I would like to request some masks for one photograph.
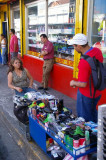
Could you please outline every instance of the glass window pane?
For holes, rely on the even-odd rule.
[[[73,60],[73,56],[74,52],[73,46],[68,46],[67,44],[67,40],[68,40],[74,36],[75,32],[75,7],[76,1],[74,0],[68,0],[64,1],[64,0],[57,1],[49,0],[48,3],[48,36],[49,40],[53,42],[55,50],[55,57],[58,57],[64,59]]]
[[[18,10],[19,11],[15,11],[13,12],[14,16],[14,25],[15,33],[18,39],[19,51],[20,53],[21,51],[20,38],[20,11]]]
[[[28,50],[32,51],[39,52],[41,51],[42,45],[40,39],[40,34],[45,33],[45,2],[39,2],[34,5],[36,6],[31,7],[33,6],[28,6],[28,10],[27,8],[28,14],[28,38],[27,43],[28,41]]]
[[[94,0],[93,9],[93,14],[92,29],[92,34],[91,39],[92,45],[101,49],[103,54],[105,64],[106,62],[106,0]]]

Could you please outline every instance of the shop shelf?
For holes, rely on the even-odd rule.
[[[75,25],[75,23],[53,23],[55,24],[51,23],[52,24],[49,23],[48,25],[64,25],[62,26],[67,25]]]
[[[47,135],[49,136],[55,141],[67,152],[75,159],[73,160],[78,160],[76,159],[85,155],[89,155],[88,154],[93,152],[97,150],[97,147],[92,147],[98,144],[96,143],[94,143],[84,147],[77,149],[72,148],[73,151],[69,150],[66,146],[65,147],[64,140],[62,139],[51,130],[49,128],[45,127],[45,125],[37,119],[34,115],[30,114],[29,117],[29,121],[30,135],[34,140],[41,148],[47,155],[46,141],[46,137]],[[77,152],[81,149],[88,147],[89,146],[93,146],[88,150],[84,152],[86,153],[81,153],[78,155],[77,156]]]

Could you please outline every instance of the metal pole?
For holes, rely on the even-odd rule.
[[[46,0],[46,5],[45,3],[46,8],[45,13],[45,32],[48,37],[48,0]]]

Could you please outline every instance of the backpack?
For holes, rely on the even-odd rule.
[[[89,64],[91,68],[92,73],[91,73],[89,81],[90,83],[90,94],[92,97],[91,84],[91,79],[93,79],[94,89],[94,93],[93,98],[94,98],[96,90],[100,90],[101,91],[105,89],[106,87],[106,70],[103,65],[103,63],[99,62],[95,57],[91,57],[87,55],[83,55],[81,58],[85,59]]]
[[[28,124],[29,120],[29,119],[27,114],[28,106],[16,106],[18,105],[14,103],[14,114],[19,121],[24,124]]]
[[[33,102],[29,100],[19,96],[15,95],[13,98],[14,105],[14,109],[13,110],[14,114],[18,120],[24,124],[28,124],[29,120],[27,112],[28,110],[28,106]]]

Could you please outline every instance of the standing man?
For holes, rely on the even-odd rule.
[[[15,34],[15,30],[14,29],[10,29],[11,40],[10,41],[10,52],[11,58],[19,56],[18,55],[18,53],[19,49],[17,36]]]
[[[53,67],[54,61],[54,48],[53,44],[49,41],[46,35],[47,34],[41,34],[40,37],[43,44],[44,44],[42,50],[40,54],[40,56],[43,55],[44,62],[43,67],[43,76],[42,80],[41,87],[37,88],[40,89],[48,90],[48,82],[50,73]]]
[[[94,94],[94,88],[93,81],[91,81],[91,87],[92,95],[90,95],[90,85],[89,80],[91,73],[91,68],[88,62],[84,59],[80,59],[80,61],[78,67],[79,71],[78,76],[78,81],[73,80],[70,82],[70,86],[73,87],[78,87],[77,98],[77,111],[78,117],[82,117],[85,118],[85,121],[90,121],[97,122],[97,113],[96,106],[101,96],[101,91],[97,90],[96,89],[95,97]],[[100,61],[101,63],[103,62],[103,58],[102,53],[98,48],[89,47],[87,38],[84,34],[80,34],[80,33],[74,36],[72,40],[70,40],[68,44],[71,45],[73,45],[75,50],[83,55],[89,55],[90,57],[94,57]],[[93,99],[93,95],[94,97]]]

